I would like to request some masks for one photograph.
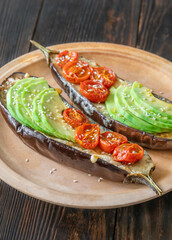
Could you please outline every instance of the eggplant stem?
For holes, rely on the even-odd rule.
[[[50,65],[50,54],[59,54],[60,51],[52,50],[51,50],[47,48],[46,48],[37,42],[33,40],[30,40],[31,44],[34,45],[34,46],[42,51],[46,59],[48,66]]]
[[[127,175],[125,181],[128,182],[136,182],[145,184],[150,187],[153,191],[155,191],[157,195],[161,196],[162,195],[162,191],[159,187],[154,181],[151,175],[146,175],[139,173],[134,173],[136,174],[131,174]]]

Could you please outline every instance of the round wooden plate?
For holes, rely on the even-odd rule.
[[[110,208],[126,206],[143,202],[158,197],[155,193],[145,185],[137,184],[124,184],[120,182],[113,182],[105,180],[98,182],[98,177],[90,176],[82,172],[59,164],[35,152],[20,141],[9,128],[2,117],[0,116],[0,175],[3,181],[22,192],[29,195],[48,202],[66,206],[82,208]],[[155,92],[170,99],[172,96],[172,64],[168,61],[162,58],[147,52],[137,49],[125,46],[115,44],[99,43],[71,43],[49,47],[56,50],[63,49],[76,50],[86,58],[93,59],[100,64],[111,68],[122,78],[131,81],[138,81],[150,88]],[[58,87],[53,79],[50,71],[41,52],[37,50],[20,57],[12,61],[0,69],[0,82],[12,73],[16,71],[22,71],[39,77],[44,76],[51,86]],[[172,190],[172,151],[158,151],[148,150],[156,166],[153,176],[156,182],[161,188],[164,194]],[[58,169],[51,174],[50,172],[53,168]],[[72,180],[78,180],[77,184]]]

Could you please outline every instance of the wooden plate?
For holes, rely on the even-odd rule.
[[[120,182],[112,182],[105,180],[98,182],[98,177],[89,176],[85,173],[79,171],[59,164],[35,152],[23,144],[14,134],[9,128],[2,117],[0,115],[0,131],[1,135],[0,142],[0,172],[2,180],[20,191],[24,193],[42,200],[61,205],[73,207],[86,208],[111,208],[125,206],[143,202],[158,197],[155,193],[145,185],[137,184],[124,184]],[[137,80],[157,93],[164,92],[163,97],[172,98],[172,65],[169,61],[144,51],[121,45],[102,43],[70,43],[67,44],[52,46],[51,49],[66,49],[75,50],[87,58],[94,59],[97,63],[112,68],[121,78],[131,81]],[[0,69],[0,82],[15,71],[22,71],[39,77],[44,76],[51,86],[58,87],[51,75],[51,71],[47,66],[42,53],[37,50],[20,57],[12,61]],[[172,151],[159,151],[147,150],[156,164],[156,169],[153,174],[155,181],[162,189],[165,194],[172,189]],[[52,174],[49,172],[54,168],[58,169]],[[78,183],[74,183],[73,180],[78,180]],[[29,162],[24,161],[29,158]]]

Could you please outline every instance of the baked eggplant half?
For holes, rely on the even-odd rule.
[[[107,105],[103,103],[98,103],[92,102],[85,97],[79,90],[79,86],[68,81],[66,79],[63,75],[62,70],[57,64],[57,57],[60,51],[51,50],[42,46],[38,43],[34,41],[31,41],[32,44],[42,51],[46,59],[48,65],[51,69],[54,77],[59,86],[64,89],[64,90],[70,98],[72,102],[86,114],[90,118],[104,127],[113,131],[120,133],[124,135],[131,141],[137,143],[142,146],[148,148],[152,149],[163,150],[172,149],[172,115],[170,115],[172,111],[172,102],[169,100],[157,95],[153,93],[152,96],[153,100],[149,101],[157,101],[157,106],[161,101],[163,106],[158,108],[163,110],[161,113],[154,111],[153,107],[146,103],[146,107],[142,109],[140,114],[138,106],[132,108],[129,102],[134,100],[130,97],[127,102],[124,97],[123,102],[121,96],[127,96],[131,88],[131,83],[120,78],[116,76],[116,80],[114,86],[110,90],[110,96],[109,94]],[[111,109],[112,103],[111,105],[112,96],[114,99],[114,87],[119,89],[117,90],[115,97],[121,101],[118,101],[120,108],[123,112],[123,114],[129,118],[129,120],[120,115],[121,114],[116,114],[115,119],[111,116],[107,110],[111,106],[109,111],[113,110]],[[96,62],[86,59],[79,55],[79,60],[87,63],[91,66],[96,68],[98,66]],[[133,94],[136,94],[138,89],[142,91],[143,86],[137,82],[133,85],[135,88]],[[144,97],[139,93],[141,97],[136,100],[137,104],[141,104],[141,109]],[[145,116],[142,116],[141,115],[143,111],[148,108],[149,112],[145,112]],[[126,111],[126,107],[130,108],[131,111]],[[150,124],[147,119],[150,114]],[[131,120],[136,119],[134,123],[130,121]],[[170,114],[167,113],[168,109],[169,109]],[[158,123],[157,119],[161,120]],[[148,89],[145,88],[146,93]],[[140,119],[141,116],[144,119]]]
[[[119,181],[139,183],[145,184],[153,189],[159,196],[163,193],[154,181],[151,174],[155,168],[155,166],[151,158],[145,150],[142,159],[134,164],[127,165],[114,161],[112,155],[101,151],[99,147],[92,149],[86,149],[79,145],[73,138],[74,129],[64,121],[62,113],[64,109],[71,107],[63,97],[47,84],[44,78],[37,78],[21,72],[16,72],[4,80],[0,86],[0,107],[2,115],[11,129],[25,144],[37,152],[53,160],[73,168],[107,179],[114,181]],[[53,124],[54,116],[50,113],[48,109],[55,109],[58,116],[56,127]],[[48,124],[44,114],[45,107],[49,117],[49,121]],[[105,131],[107,130],[101,127],[101,131]],[[52,125],[54,133],[52,133]],[[36,114],[38,112],[41,114]]]

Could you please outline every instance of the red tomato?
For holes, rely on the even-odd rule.
[[[89,78],[92,71],[92,69],[87,62],[79,61],[75,60],[77,61],[69,62],[63,67],[63,73],[65,78],[70,82],[75,83],[79,83],[88,79]]]
[[[86,80],[88,81],[81,82],[80,85],[80,91],[82,95],[92,102],[98,103],[99,102],[104,102],[107,98],[109,94],[109,90],[99,81],[93,80]]]
[[[73,108],[67,108],[69,109],[65,109],[63,113],[63,116],[66,122],[74,128],[75,128],[83,124],[84,123],[88,123],[88,120],[86,116],[79,110],[77,110]]]
[[[100,128],[98,124],[83,124],[75,129],[75,139],[78,144],[85,148],[89,149],[93,149],[98,145],[99,141],[100,132]]]
[[[96,67],[98,68],[93,68],[92,74],[91,74],[90,78],[93,80],[97,80],[101,81],[104,85],[105,86],[108,88],[109,88],[115,83],[116,79],[115,73],[110,69],[105,67]]]
[[[105,152],[110,153],[112,153],[114,149],[118,146],[122,144],[127,143],[127,138],[124,136],[118,133],[114,132],[107,131],[100,135],[99,147]]]
[[[78,53],[76,52],[70,52],[66,50],[62,51],[62,52],[58,54],[57,58],[57,62],[56,60],[58,67],[59,65],[62,69],[66,64],[67,63],[78,59]]]
[[[113,156],[114,160],[118,162],[120,162],[124,164],[133,164],[138,161],[142,159],[144,154],[144,151],[142,147],[137,144],[131,143],[127,143],[123,144],[114,149]]]

